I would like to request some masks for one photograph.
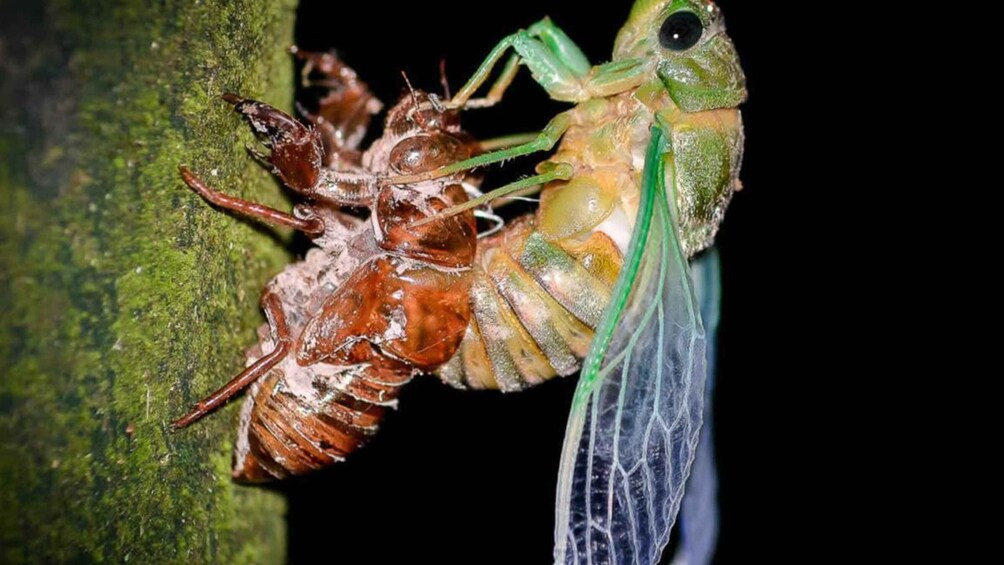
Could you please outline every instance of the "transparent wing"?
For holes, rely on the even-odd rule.
[[[717,252],[713,249],[691,262],[691,274],[707,336],[707,380],[705,388],[704,422],[701,429],[699,442],[680,511],[681,530],[681,543],[673,561],[673,565],[706,565],[711,562],[718,537],[719,521],[717,502],[718,479],[714,457],[712,403],[715,376],[716,354],[716,338],[720,307],[720,272]]]
[[[704,330],[666,194],[663,155],[665,147],[661,130],[654,128],[647,154],[638,215],[628,252],[611,300],[584,364],[568,423],[560,468],[556,507],[555,562],[566,564],[657,564],[676,517],[698,441],[702,415],[705,374]]]

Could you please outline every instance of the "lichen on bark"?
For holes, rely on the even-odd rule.
[[[186,562],[263,563],[283,561],[285,539],[282,498],[265,490],[234,486],[229,477],[236,405],[181,432],[170,432],[167,422],[241,369],[243,348],[255,342],[254,328],[262,322],[256,301],[263,284],[289,257],[269,232],[212,209],[183,187],[176,168],[182,162],[224,191],[280,207],[287,205],[270,177],[248,159],[241,147],[251,140],[244,124],[218,96],[226,91],[263,99],[289,110],[294,69],[285,48],[291,43],[295,0],[171,1],[116,0],[20,2],[0,1],[0,311],[0,562]]]

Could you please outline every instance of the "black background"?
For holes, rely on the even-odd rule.
[[[723,306],[719,342],[719,369],[715,411],[722,519],[718,564],[801,554],[802,539],[793,530],[811,528],[816,516],[795,511],[796,505],[811,508],[823,485],[803,486],[806,470],[795,435],[807,432],[793,425],[796,415],[818,399],[806,384],[813,378],[801,340],[811,340],[814,306],[808,302],[803,263],[811,235],[801,219],[814,217],[809,193],[821,190],[813,157],[812,110],[799,107],[813,98],[804,80],[805,66],[792,65],[792,50],[809,48],[792,37],[792,30],[806,22],[783,21],[801,15],[758,2],[719,1],[747,75],[750,98],[743,108],[748,143],[742,175],[745,189],[735,197],[718,240],[723,266]],[[554,491],[559,454],[575,379],[570,378],[515,395],[455,391],[430,378],[419,378],[404,391],[399,410],[389,416],[375,440],[343,465],[279,486],[289,496],[289,553],[291,562],[396,563],[549,563],[552,543]],[[438,91],[440,59],[445,59],[452,86],[460,86],[500,38],[549,14],[596,63],[607,61],[616,31],[626,17],[630,1],[595,3],[540,1],[410,3],[404,7],[375,2],[350,6],[326,0],[300,0],[296,41],[307,50],[336,49],[385,102],[393,102],[403,91],[402,69],[416,87]],[[464,114],[466,128],[478,137],[537,130],[565,106],[549,100],[524,71],[498,107]],[[516,172],[529,173],[533,158],[511,165]],[[484,186],[498,186],[506,177],[494,174]]]

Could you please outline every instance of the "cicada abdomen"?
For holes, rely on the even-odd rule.
[[[252,389],[242,412],[234,474],[240,480],[257,481],[302,474],[344,459],[374,434],[386,408],[395,404],[401,386],[408,383],[415,374],[436,368],[455,354],[469,319],[468,295],[470,262],[473,258],[474,223],[472,219],[458,229],[458,242],[466,235],[470,245],[446,271],[438,264],[415,260],[413,256],[380,254],[359,266],[323,303],[318,314],[306,321],[286,358]]]
[[[286,185],[309,199],[290,215],[214,192],[183,167],[183,176],[191,188],[215,204],[306,232],[318,246],[301,261],[289,266],[268,284],[261,301],[269,323],[259,330],[260,343],[247,352],[248,369],[175,423],[176,428],[190,424],[246,387],[251,387],[241,412],[233,475],[239,481],[258,482],[302,474],[341,461],[372,437],[386,409],[395,405],[400,388],[417,374],[435,370],[455,355],[471,318],[469,296],[478,233],[472,210],[426,224],[416,223],[467,201],[465,173],[405,186],[379,186],[380,176],[421,173],[470,157],[473,145],[460,130],[456,112],[434,108],[425,94],[414,91],[388,112],[384,134],[364,154],[356,151],[361,129],[380,105],[347,68],[329,55],[301,54],[321,75],[323,85],[341,91],[343,96],[326,96],[317,115],[306,114],[316,127],[309,128],[267,104],[227,95],[272,153],[261,157]],[[340,212],[342,206],[370,209],[366,220]]]
[[[545,184],[537,212],[511,222],[501,234],[480,241],[472,301],[475,315],[457,357],[438,372],[442,379],[453,386],[513,391],[543,382],[557,375],[569,375],[578,371],[611,295],[631,232],[632,206],[636,206],[640,173],[632,158],[633,147],[610,144],[609,139],[643,139],[646,131],[641,120],[623,118],[626,106],[633,110],[645,107],[631,97],[613,101],[596,100],[588,111],[570,112],[561,148],[547,163],[568,163],[576,173],[572,179],[558,179]]]
[[[596,326],[606,306],[621,264],[621,254],[614,242],[603,233],[594,233],[583,239],[548,240],[537,228],[535,218],[527,216],[509,224],[500,234],[481,240],[471,290],[472,318],[457,356],[436,373],[452,386],[515,391],[543,382],[558,375],[565,376],[576,372],[589,347]]]

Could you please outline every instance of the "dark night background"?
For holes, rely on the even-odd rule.
[[[804,301],[798,262],[792,262],[791,237],[801,218],[813,216],[804,194],[811,163],[800,157],[811,143],[794,102],[806,87],[787,59],[793,43],[786,25],[761,2],[719,1],[747,75],[750,99],[743,107],[747,140],[742,179],[746,188],[735,197],[718,240],[723,266],[723,311],[719,339],[719,370],[715,409],[722,521],[717,563],[734,563],[800,553],[795,528],[812,528],[814,518],[790,509],[796,497],[809,506],[817,494],[798,485],[804,466],[790,427],[796,411],[792,398],[805,407],[815,400],[803,384],[812,378],[794,341],[812,333],[794,321],[797,316],[811,316],[812,307]],[[453,391],[432,378],[419,378],[409,387],[373,442],[340,467],[281,486],[289,497],[289,554],[292,563],[324,562],[549,563],[552,543],[554,491],[559,453],[575,378],[570,378],[515,395]],[[606,2],[593,9],[579,2],[537,1],[415,3],[399,8],[380,2],[360,3],[348,17],[339,4],[325,0],[302,0],[296,29],[299,46],[312,50],[335,48],[385,102],[393,102],[403,90],[402,69],[416,87],[439,90],[438,63],[443,57],[453,88],[459,87],[501,37],[548,14],[583,48],[594,63],[604,62],[631,2]],[[477,137],[538,130],[564,105],[549,101],[524,70],[499,107],[465,113],[465,126]],[[528,173],[534,158],[512,163],[513,171]],[[498,186],[506,177],[494,173],[484,186]]]

